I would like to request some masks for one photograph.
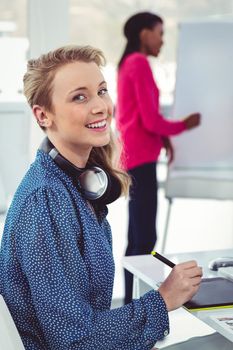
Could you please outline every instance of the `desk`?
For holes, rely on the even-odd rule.
[[[133,292],[133,297],[138,298],[145,293],[153,288],[153,289],[157,289],[157,283],[163,281],[172,269],[150,255],[140,255],[138,256],[123,257],[123,267],[129,271],[134,275]],[[186,253],[172,254],[166,254],[167,258],[176,264],[185,261],[194,259],[198,261],[198,263],[203,269],[203,277],[217,277],[219,272],[208,270],[208,264],[210,260],[221,257],[233,256],[233,249],[223,250],[207,251]],[[223,314],[223,310],[210,311],[203,311],[193,312],[191,313],[207,324],[209,324],[208,318],[211,315]],[[233,309],[224,309],[224,314],[233,314]],[[221,332],[222,335],[233,341],[233,338],[229,337],[227,333]]]

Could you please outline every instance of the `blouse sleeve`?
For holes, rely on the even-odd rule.
[[[81,248],[81,231],[75,211],[75,207],[71,206],[69,198],[61,191],[53,191],[49,189],[39,189],[27,201],[21,214],[17,229],[16,249],[22,270],[27,279],[35,311],[49,348],[54,349],[77,349],[81,350],[92,349],[125,349],[129,350],[142,349],[147,350],[151,349],[156,341],[163,338],[169,331],[168,316],[164,301],[158,292],[153,291],[149,292],[139,299],[127,305],[117,309],[100,311],[92,308],[89,298],[91,289],[89,285],[88,275],[84,261],[85,255]]]
[[[136,55],[130,63],[129,71],[133,84],[137,101],[142,119],[143,127],[148,131],[154,134],[158,134],[164,136],[175,135],[185,130],[186,129],[184,121],[168,121],[160,114],[159,109],[159,91],[155,83],[151,69],[149,63],[146,58],[141,55]]]

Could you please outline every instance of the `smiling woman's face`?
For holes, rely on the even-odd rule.
[[[48,118],[46,127],[48,136],[51,136],[52,140],[62,149],[66,148],[74,150],[80,154],[88,155],[93,147],[103,146],[109,143],[110,139],[110,127],[113,110],[113,106],[107,90],[107,85],[99,68],[96,63],[92,62],[89,63],[78,61],[76,62],[68,63],[57,70],[52,85],[52,112],[46,112]]]

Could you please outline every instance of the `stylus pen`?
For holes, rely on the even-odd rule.
[[[152,251],[151,254],[156,258],[159,260],[172,268],[176,265],[175,264],[163,256],[158,253],[154,251]]]

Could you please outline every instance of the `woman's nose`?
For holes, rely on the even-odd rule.
[[[102,113],[106,113],[108,109],[108,107],[104,100],[99,96],[98,96],[94,98],[92,102],[92,109],[91,109],[93,114]]]

